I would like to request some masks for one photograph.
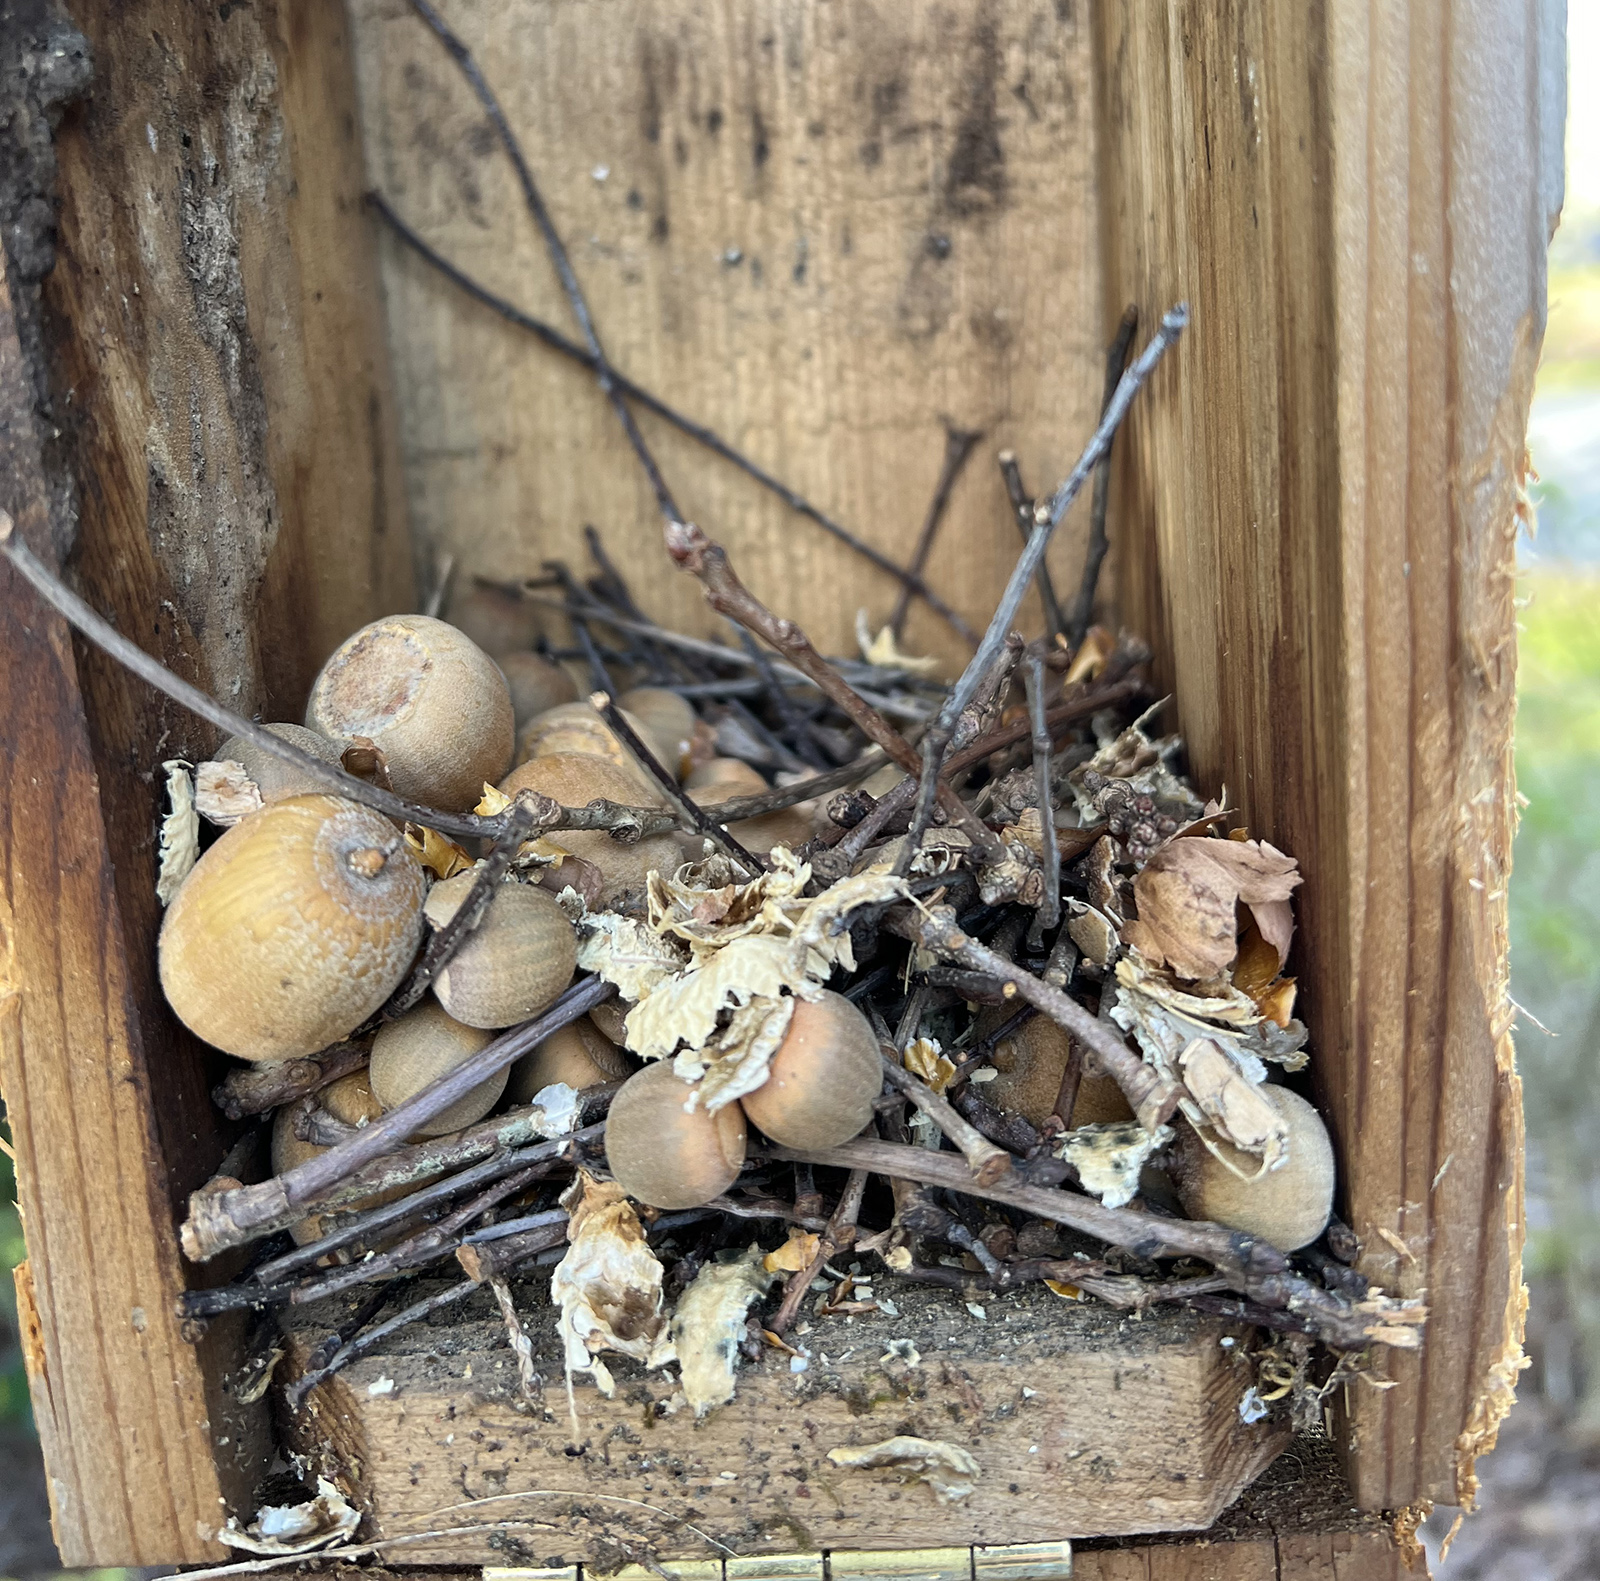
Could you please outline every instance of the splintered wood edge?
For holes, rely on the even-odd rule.
[[[302,1412],[284,1422],[288,1442],[347,1490],[385,1537],[500,1517],[547,1522],[547,1529],[420,1545],[406,1556],[420,1563],[609,1562],[630,1542],[665,1558],[707,1558],[719,1543],[740,1553],[1007,1543],[1023,1532],[1039,1540],[1205,1528],[1281,1450],[1288,1436],[1278,1420],[1242,1424],[1237,1405],[1252,1376],[1242,1348],[1219,1343],[1239,1326],[1177,1312],[1114,1325],[1083,1323],[1071,1308],[1038,1306],[1028,1329],[999,1324],[992,1319],[939,1351],[924,1337],[924,1359],[915,1371],[876,1361],[889,1337],[919,1337],[915,1325],[860,1322],[827,1341],[863,1352],[857,1359],[792,1375],[788,1356],[772,1352],[740,1371],[737,1399],[697,1424],[679,1396],[675,1376],[617,1363],[617,1397],[608,1403],[584,1380],[575,1395],[587,1452],[568,1455],[567,1399],[553,1349],[538,1358],[546,1395],[528,1408],[516,1393],[515,1370],[498,1324],[466,1317],[451,1326],[447,1358],[431,1348],[424,1328],[403,1351],[363,1358],[312,1393]],[[970,1498],[948,1506],[892,1470],[843,1470],[827,1460],[827,1450],[900,1435],[948,1440],[971,1451],[983,1469]],[[323,1329],[292,1330],[282,1377],[295,1377]],[[543,1334],[548,1311],[522,1313],[530,1334]],[[466,1510],[465,1500],[486,1497],[494,1503]]]

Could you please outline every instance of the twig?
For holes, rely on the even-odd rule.
[[[600,389],[610,403],[650,483],[661,513],[669,521],[682,521],[682,516],[621,392],[600,341],[582,289],[563,242],[535,182],[514,132],[469,50],[426,0],[412,0],[413,8],[435,33],[466,79],[491,122],[517,174],[526,206],[542,235],[547,252],[587,348]]]
[[[468,1242],[455,1249],[456,1260],[474,1283],[486,1282],[502,1276],[511,1269],[563,1243],[567,1237],[566,1215],[562,1213],[561,1220],[539,1225],[493,1240]]]
[[[823,659],[796,622],[776,617],[746,589],[733,569],[724,548],[691,523],[672,523],[666,527],[666,546],[674,561],[699,579],[711,606],[767,641],[817,684],[869,739],[909,772],[916,772],[919,762],[915,749]],[[941,805],[986,860],[998,860],[1004,856],[1004,846],[966,807],[954,791],[935,783]]]
[[[1062,628],[1069,650],[1075,652],[1084,640],[1091,620],[1096,589],[1102,564],[1108,549],[1106,526],[1109,496],[1111,445],[1109,441],[1096,467],[1092,497],[1090,529],[1081,584],[1066,625]],[[1131,304],[1125,311],[1107,355],[1105,382],[1102,411],[1108,408],[1120,381],[1137,324],[1137,307]]]
[[[1024,678],[1031,725],[1037,801],[1041,833],[1041,865],[1044,893],[1029,932],[1030,949],[1039,949],[1045,935],[1060,924],[1060,862],[1051,785],[1050,765],[1053,743],[1047,720],[1044,691],[1044,666],[1042,652],[1031,647],[1024,660]]]
[[[883,1061],[885,1079],[907,1096],[964,1155],[974,1180],[981,1185],[992,1185],[1010,1173],[1012,1161],[1008,1153],[988,1140],[948,1102],[910,1072],[885,1055]]]
[[[868,1175],[865,1169],[853,1168],[850,1173],[840,1200],[820,1237],[817,1252],[808,1266],[791,1275],[778,1309],[767,1326],[772,1333],[781,1336],[793,1322],[812,1282],[831,1258],[853,1244]]]
[[[829,767],[830,761],[824,752],[808,715],[797,706],[781,685],[769,654],[744,627],[736,627],[741,644],[758,669],[767,696],[795,745],[800,759],[806,766],[820,771]]]
[[[287,1105],[367,1065],[370,1050],[363,1045],[345,1040],[308,1057],[277,1062],[265,1062],[236,1067],[212,1091],[213,1102],[228,1119],[237,1120]]]
[[[975,969],[1013,983],[1021,996],[1095,1051],[1107,1073],[1117,1081],[1144,1127],[1152,1132],[1172,1114],[1178,1102],[1179,1090],[1131,1051],[1110,1026],[1091,1015],[1067,995],[972,938],[958,926],[953,908],[945,906],[914,910],[908,906],[896,906],[885,914],[882,926]]]
[[[569,610],[569,625],[590,672],[591,686],[615,697],[615,687],[584,616]],[[576,601],[580,588],[567,566],[562,562],[548,560],[544,562],[546,570],[553,573],[569,596],[569,601]]]
[[[190,1213],[180,1232],[185,1255],[198,1263],[298,1219],[305,1205],[370,1162],[395,1149],[418,1128],[482,1082],[507,1067],[553,1033],[578,1018],[615,992],[611,985],[595,977],[578,982],[539,1017],[506,1032],[419,1093],[359,1131],[356,1136],[259,1185],[191,1196]]]
[[[961,430],[947,424],[945,451],[938,480],[908,569],[912,577],[921,580],[953,487],[973,449],[982,437],[979,432]],[[902,634],[910,603],[911,585],[903,583],[887,625],[898,643]]]
[[[613,367],[610,372],[615,388],[709,450],[728,461],[799,514],[813,522],[920,597],[966,641],[975,645],[979,635],[965,618],[919,579],[744,455],[709,428],[691,420]],[[593,370],[597,364],[590,353],[552,327],[492,293],[426,243],[376,191],[368,191],[366,201],[404,244],[468,295],[561,354]]]
[[[659,761],[630,725],[623,712],[609,696],[598,690],[587,699],[607,726],[655,783],[662,796],[677,813],[685,826],[713,842],[753,879],[766,869],[731,833],[684,793],[675,777]]]
[[[1189,321],[1187,305],[1181,303],[1170,310],[1138,359],[1124,374],[1080,458],[1047,505],[1036,507],[1034,528],[1013,572],[979,648],[950,692],[922,740],[920,799],[909,838],[913,844],[927,827],[939,787],[939,770],[961,715],[1000,656],[1025,593],[1045,555],[1056,528],[1107,447],[1136,394]]]
[[[1027,493],[1021,477],[1018,460],[1014,452],[1007,450],[1000,452],[997,460],[1012,508],[1014,520],[1025,544],[1031,534],[1034,514],[1034,501]],[[1041,559],[1037,572],[1036,581],[1046,620],[1046,638],[1052,640],[1065,629],[1065,620],[1054,586],[1048,563]]]
[[[525,1399],[534,1400],[541,1398],[540,1378],[534,1366],[531,1342],[524,1331],[517,1313],[511,1291],[504,1279],[496,1277],[488,1282],[496,1299],[506,1328],[511,1349],[516,1358],[520,1385]]]

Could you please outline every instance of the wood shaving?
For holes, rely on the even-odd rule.
[[[263,1506],[248,1526],[240,1527],[237,1517],[229,1517],[227,1524],[217,1533],[217,1540],[228,1546],[263,1556],[289,1556],[312,1552],[353,1534],[360,1522],[360,1512],[351,1506],[333,1483],[319,1476],[315,1498],[295,1506]]]
[[[968,1450],[949,1442],[902,1435],[867,1446],[842,1446],[828,1451],[828,1459],[845,1469],[891,1467],[905,1471],[925,1482],[941,1503],[959,1502],[970,1496],[981,1473],[979,1462]]]
[[[209,760],[196,766],[194,778],[195,807],[200,815],[219,827],[230,827],[243,817],[263,807],[260,789],[241,763],[233,760]]]
[[[679,1365],[683,1390],[697,1418],[733,1399],[736,1389],[735,1370],[749,1307],[764,1295],[774,1278],[758,1245],[729,1260],[706,1264],[680,1299],[669,1325],[669,1340]]]
[[[194,800],[194,788],[187,761],[169,760],[162,765],[167,775],[166,787],[169,809],[161,824],[159,846],[159,863],[156,892],[162,906],[169,905],[181,885],[197,862],[199,853],[199,819]]]

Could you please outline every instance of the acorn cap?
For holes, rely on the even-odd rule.
[[[576,968],[576,941],[573,928],[556,899],[546,890],[515,882],[498,884],[485,914],[433,980],[433,993],[453,1018],[473,1027],[498,1029],[526,1021],[548,1007],[568,985]],[[477,874],[471,870],[433,885],[424,907],[424,916],[435,930],[445,927],[472,889]]]
[[[491,1033],[456,1021],[438,1004],[426,998],[403,1016],[382,1026],[374,1039],[369,1070],[372,1089],[386,1112],[394,1110],[467,1060],[491,1042]],[[476,1086],[414,1132],[414,1136],[426,1138],[443,1136],[473,1124],[485,1117],[500,1099],[509,1077],[504,1069]]]
[[[514,738],[512,704],[506,680],[494,661],[463,633],[445,622],[418,615],[396,615],[371,623],[346,640],[329,659],[313,684],[305,724],[330,738],[366,736],[385,753],[395,792],[441,810],[466,811],[478,803],[483,785],[499,779],[510,762]]]
[[[825,990],[816,1001],[798,998],[782,1042],[770,1060],[767,1081],[740,1100],[750,1121],[779,1144],[804,1149],[834,1147],[857,1136],[868,1125],[883,1082],[882,1060],[877,1039],[862,1012],[844,996]]]
[[[710,1115],[698,1104],[691,1113],[686,1107],[695,1089],[677,1077],[668,1059],[648,1065],[631,1076],[613,1099],[606,1123],[606,1160],[616,1180],[629,1195],[648,1205],[668,1210],[699,1206],[724,1191],[737,1179],[746,1150],[745,1118],[737,1100]]]
[[[177,1016],[201,1039],[245,1060],[280,1060],[311,1055],[348,1035],[381,1007],[410,967],[421,935],[425,877],[392,822],[370,809],[334,796],[304,794],[268,805],[232,827],[200,858],[165,914],[159,940],[159,972],[164,993]]]

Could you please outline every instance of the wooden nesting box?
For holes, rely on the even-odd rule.
[[[1154,643],[1197,773],[1304,868],[1298,957],[1318,1088],[1339,1144],[1344,1208],[1378,1281],[1433,1308],[1423,1351],[1388,1360],[1395,1387],[1340,1401],[1334,1436],[1359,1508],[1470,1500],[1474,1464],[1508,1405],[1520,1360],[1521,1122],[1505,982],[1505,896],[1512,828],[1513,560],[1525,420],[1544,319],[1544,249],[1560,198],[1560,30],[1539,0],[1191,0],[726,0],[446,0],[523,139],[619,367],[737,443],[891,556],[907,557],[952,424],[984,433],[926,575],[981,627],[1018,548],[993,452],[1010,446],[1035,489],[1060,478],[1093,422],[1108,331],[1130,300],[1146,325],[1181,298],[1194,318],[1118,442],[1115,607]],[[598,525],[645,606],[670,625],[712,631],[699,591],[664,558],[651,500],[591,382],[384,239],[360,198],[376,185],[429,241],[500,294],[568,327],[504,155],[451,63],[403,0],[64,0],[73,26],[41,19],[9,125],[31,149],[0,309],[0,504],[126,634],[240,710],[294,719],[322,657],[367,618],[409,606],[442,551],[464,572],[524,575]],[[219,1061],[175,1026],[154,983],[159,762],[213,747],[206,729],[81,645],[0,566],[0,1060],[30,1254],[17,1279],[62,1559],[97,1566],[218,1558],[213,1529],[250,1500],[266,1437],[223,1388],[242,1330],[220,1322],[196,1344],[171,1314],[177,1291],[221,1275],[181,1261],[173,1220],[231,1141],[206,1097]],[[1239,1424],[1210,1326],[1185,1318],[1103,1346],[1043,1308],[1029,1343],[1053,1381],[1034,1463],[997,1416],[1005,1366],[970,1332],[950,1356],[1017,1493],[937,1540],[994,1544],[1205,1526],[1282,1440]],[[649,428],[685,509],[725,541],[752,587],[834,652],[850,647],[856,608],[883,619],[894,583],[677,432]],[[1219,1547],[1080,1553],[1080,1576],[1389,1574],[1395,1560],[1381,1524],[1290,1534],[1268,1523]],[[368,1502],[403,1500],[412,1463],[449,1485],[440,1425],[462,1383],[401,1356],[418,1388],[344,1422],[347,1466]],[[927,1542],[932,1509],[860,1500],[845,1534],[784,1535],[776,1496],[739,1510],[755,1552]],[[752,1376],[739,1401],[676,1446],[709,1476],[768,1432],[778,1385]],[[1091,1478],[1068,1462],[1153,1366],[1159,1384]],[[538,1435],[500,1483],[625,1492],[622,1461],[551,1484]],[[907,646],[958,658],[949,629],[917,608]],[[1070,519],[1053,554],[1058,581],[1075,584],[1084,527]],[[834,1411],[871,1370],[842,1362]],[[783,1404],[784,1451],[810,1409]]]

